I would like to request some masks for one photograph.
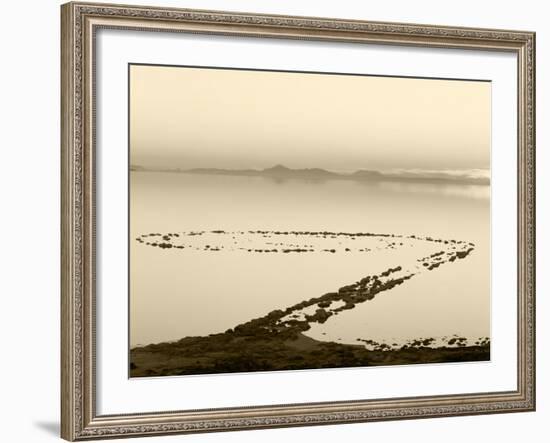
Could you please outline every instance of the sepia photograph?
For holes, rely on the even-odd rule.
[[[129,377],[147,377],[423,364],[471,363],[491,360],[491,82],[482,80],[384,76],[351,73],[284,71],[215,67],[132,64],[128,65],[129,153]]]

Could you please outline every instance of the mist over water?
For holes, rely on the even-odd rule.
[[[369,240],[369,253],[355,249],[343,253],[257,254],[242,250],[223,250],[213,253],[192,249],[165,249],[150,247],[134,240],[143,234],[190,231],[244,231],[255,230],[364,232],[424,236],[473,242],[476,250],[466,258],[425,273],[350,310],[341,312],[322,324],[314,324],[305,334],[315,339],[357,344],[357,338],[388,342],[427,337],[490,337],[490,186],[433,183],[281,180],[263,177],[223,176],[151,172],[130,172],[130,346],[175,340],[188,336],[203,336],[224,331],[246,321],[332,291],[362,278],[422,257],[427,251],[415,246],[396,249],[378,248],[374,239]],[[245,234],[239,241],[248,241]]]

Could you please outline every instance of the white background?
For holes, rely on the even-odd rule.
[[[2,271],[1,290],[4,300],[0,325],[3,341],[0,369],[1,406],[3,417],[2,441],[53,441],[57,438],[59,415],[59,91],[59,2],[41,0],[3,4],[1,89],[0,102],[2,129],[0,133],[4,162],[0,176],[3,204],[0,220],[1,237],[0,252]],[[548,128],[539,123],[549,120],[550,90],[542,79],[548,78],[550,33],[547,29],[548,13],[543,9],[545,2],[463,1],[459,3],[414,0],[377,2],[325,1],[157,1],[159,5],[363,19],[533,30],[537,32],[537,46],[538,169],[544,171],[550,167],[550,156],[544,147],[550,140]],[[548,259],[548,233],[541,228],[538,233],[539,284],[538,289],[538,412],[534,413],[362,424],[157,438],[145,441],[182,441],[205,442],[232,441],[329,440],[360,441],[367,439],[434,442],[447,441],[545,441],[542,435],[550,411],[548,390],[550,385],[545,376],[550,370],[548,354],[541,352],[550,333],[548,322],[542,322],[550,304],[545,294],[549,288],[542,266]],[[540,172],[538,179],[538,226],[548,225],[550,212],[542,205],[550,179]]]

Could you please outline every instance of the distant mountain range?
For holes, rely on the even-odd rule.
[[[130,171],[138,171],[163,172],[193,174],[241,176],[268,177],[282,179],[325,180],[385,181],[416,182],[446,183],[489,185],[490,181],[488,174],[479,173],[480,170],[436,171],[406,170],[390,172],[385,172],[374,170],[358,170],[352,173],[340,173],[318,168],[294,169],[279,165],[264,169],[226,169],[212,168],[176,169],[160,168],[152,169],[131,164]]]

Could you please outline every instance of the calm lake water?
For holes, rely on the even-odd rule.
[[[327,293],[388,268],[413,263],[430,251],[422,246],[406,245],[396,249],[378,247],[375,239],[364,240],[369,252],[353,249],[348,252],[320,253],[321,244],[314,244],[316,252],[291,254],[260,254],[238,249],[243,243],[257,241],[246,233],[250,230],[364,232],[425,236],[474,242],[475,250],[466,258],[417,275],[404,284],[379,294],[373,299],[332,317],[324,324],[315,323],[305,334],[316,339],[358,344],[357,338],[393,343],[419,338],[465,337],[472,340],[490,335],[490,186],[388,182],[277,180],[261,177],[218,176],[154,172],[131,172],[130,217],[130,344],[135,346],[221,332],[276,309],[284,309],[301,301]],[[236,248],[210,252],[199,249],[163,249],[139,243],[135,239],[147,233],[171,233],[215,230],[245,233],[232,240]]]

